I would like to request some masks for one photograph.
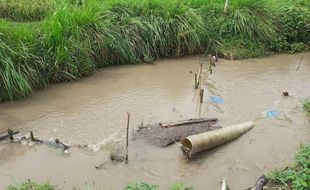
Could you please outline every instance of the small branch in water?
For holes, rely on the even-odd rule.
[[[300,61],[296,70],[297,71],[298,71],[302,62],[303,58],[303,55],[300,59]]]
[[[9,134],[2,136],[0,136],[0,141],[5,140],[8,138],[11,140],[9,141],[13,141],[14,139],[14,135],[18,134],[20,132],[18,131],[14,131],[10,129],[8,129],[7,133]]]
[[[246,189],[249,190],[263,190],[263,187],[267,184],[268,180],[265,175],[263,175],[259,177],[256,183],[253,187]]]
[[[128,135],[129,137],[129,126],[130,118],[130,114],[131,113],[127,112],[127,124],[126,139],[126,163],[128,163],[128,146],[129,142],[128,137],[129,139]]]
[[[58,139],[55,139],[55,143],[62,146],[64,151],[69,150],[70,146],[67,145],[63,143]]]
[[[34,142],[43,143],[43,141],[34,137],[33,132],[32,130],[30,133],[30,140]]]

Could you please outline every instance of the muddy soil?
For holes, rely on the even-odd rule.
[[[143,126],[139,126],[139,128],[137,132],[137,136],[143,139],[147,142],[154,145],[162,147],[166,147],[175,143],[188,136],[211,131],[221,128],[219,125],[216,125],[217,121],[217,119],[216,119],[205,122],[199,123],[189,124],[174,126],[164,127],[160,125],[162,124],[150,124]]]

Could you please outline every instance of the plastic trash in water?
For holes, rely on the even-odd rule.
[[[211,102],[214,103],[223,103],[224,101],[222,98],[218,97],[211,97]]]
[[[275,110],[270,110],[272,111],[268,111],[266,114],[267,117],[270,118],[274,118],[280,116],[280,112]]]

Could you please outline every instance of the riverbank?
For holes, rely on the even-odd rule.
[[[309,49],[310,35],[310,28],[309,24],[310,6],[309,0],[288,1],[266,0],[230,0],[228,5],[224,10],[224,4],[214,2],[210,0],[171,1],[167,2],[163,0],[149,1],[145,0],[116,1],[112,0],[104,1],[95,0],[77,1],[64,1],[42,0],[33,4],[31,0],[20,3],[11,3],[15,1],[0,0],[1,19],[0,36],[0,102],[25,98],[36,90],[46,88],[51,83],[77,80],[90,75],[98,69],[109,65],[139,63],[144,62],[150,63],[161,57],[171,57],[204,52],[214,54],[231,59],[247,58],[267,55],[271,53],[303,51]]]

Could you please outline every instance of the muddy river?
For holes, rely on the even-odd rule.
[[[105,68],[93,76],[73,83],[57,84],[36,93],[24,101],[0,104],[0,132],[11,128],[25,134],[32,130],[38,136],[44,139],[56,137],[71,144],[73,148],[69,154],[64,154],[61,150],[46,146],[0,143],[0,189],[4,189],[7,185],[22,181],[28,178],[40,182],[48,181],[63,189],[71,189],[75,186],[85,187],[85,183],[93,184],[104,189],[122,190],[130,182],[141,181],[160,185],[161,189],[165,189],[177,182],[181,182],[198,190],[209,189],[220,189],[220,179],[225,176],[231,189],[243,189],[252,185],[260,175],[278,167],[282,167],[292,162],[295,152],[301,143],[310,142],[310,121],[302,110],[302,101],[310,95],[310,53],[289,55],[276,55],[264,58],[235,61],[221,60],[214,69],[212,75],[207,74],[207,69],[204,65],[202,87],[206,91],[203,105],[198,104],[197,93],[193,89],[194,73],[198,71],[197,56],[192,56],[176,59],[163,59],[152,65],[129,65]],[[140,123],[154,123],[162,121],[175,121],[196,117],[217,117],[222,127],[255,119],[255,128],[233,142],[200,154],[196,159],[190,161],[185,158],[177,145],[164,148],[155,147],[135,138],[134,133]],[[127,116],[126,112],[131,112],[129,155],[129,164],[114,164],[109,161],[109,155],[120,145],[125,145],[125,138]],[[278,117],[266,117],[267,111],[278,111]],[[221,97],[224,103],[213,103],[210,97]],[[90,151],[78,148],[78,145],[89,144]],[[290,97],[283,97],[282,92],[286,90],[290,92]],[[303,60],[298,71],[295,71],[302,55]],[[105,163],[102,169],[94,169],[100,163]]]

